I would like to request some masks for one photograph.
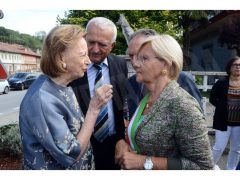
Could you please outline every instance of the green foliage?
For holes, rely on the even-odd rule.
[[[37,37],[26,34],[23,34],[19,33],[19,32],[4,28],[5,27],[0,27],[0,42],[3,42],[13,44],[19,44],[29,48],[33,50],[42,49],[42,45],[43,39],[44,38],[40,39]]]
[[[7,125],[0,127],[0,151],[3,151],[8,152],[12,154],[17,156],[22,154],[22,147],[20,137],[19,129],[19,125],[17,124],[11,124]]]
[[[183,49],[184,55],[184,70],[191,70],[191,57],[189,53],[190,51],[190,32],[194,26],[208,22],[208,18],[209,18],[215,15],[215,11],[205,10],[156,10],[71,10],[65,13],[65,18],[58,18],[57,22],[61,24],[78,24],[85,28],[87,23],[91,18],[99,16],[108,18],[116,24],[119,18],[120,14],[123,14],[127,20],[134,31],[138,29],[145,28],[150,28],[155,30],[159,33],[166,33],[171,35],[177,39]],[[127,47],[126,41],[122,33],[122,30],[120,26],[117,26],[118,30],[118,34],[116,46],[111,53],[118,54],[125,54]]]
[[[36,32],[35,35],[36,38],[43,42],[43,41],[46,36],[47,35],[45,31],[38,31],[40,32]]]
[[[206,92],[205,92],[202,90],[200,90],[200,92],[203,98],[204,97],[205,97],[209,99],[210,95],[210,90],[209,90]]]
[[[197,76],[196,74],[195,79],[195,83],[198,85],[202,85],[203,83],[203,76]]]
[[[71,10],[65,13],[65,18],[58,18],[58,23],[63,24],[78,24],[85,28],[87,23],[91,18],[99,16],[108,18],[116,24],[119,18],[120,14],[124,14],[125,17],[128,21],[131,27],[135,30],[142,28],[151,28],[155,30],[160,33],[167,33],[175,37],[180,42],[182,42],[181,35],[181,28],[177,28],[178,20],[178,14],[171,11],[165,10],[163,11],[157,10]],[[118,30],[118,35],[117,39],[116,46],[113,51],[114,54],[125,54],[127,47],[126,41],[122,33],[122,30],[120,26],[117,26]]]

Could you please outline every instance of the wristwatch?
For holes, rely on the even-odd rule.
[[[144,164],[144,169],[147,170],[152,170],[153,168],[153,163],[151,159],[151,157],[147,156]]]

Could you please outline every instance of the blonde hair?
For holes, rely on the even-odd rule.
[[[171,36],[166,34],[162,34],[158,35],[152,36],[146,39],[147,40],[143,42],[139,50],[143,48],[142,47],[148,43],[150,43],[153,50],[156,54],[158,58],[162,59],[168,63],[168,64],[172,64],[170,68],[170,70],[168,74],[171,79],[177,79],[181,70],[182,70],[183,64],[183,53],[181,47],[177,41]]]
[[[84,37],[85,36],[85,32],[84,31],[80,26],[76,25],[61,25],[53,28],[50,32],[45,39],[42,50],[42,55],[40,65],[42,72],[47,75],[51,77],[57,77],[64,73],[66,73],[66,70],[64,69],[59,61],[59,58],[61,58],[61,54],[66,48],[70,46],[74,43],[79,39]]]

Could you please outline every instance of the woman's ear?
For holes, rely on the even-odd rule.
[[[67,64],[65,62],[62,54],[60,54],[59,57],[62,68],[66,70],[67,68]]]
[[[173,64],[172,61],[164,61],[164,65],[165,69],[170,70]]]

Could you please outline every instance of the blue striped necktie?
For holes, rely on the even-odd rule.
[[[100,111],[100,112],[97,118],[94,130],[94,137],[100,142],[104,141],[104,139],[108,136],[109,132],[109,125],[108,112],[107,103]],[[103,64],[102,63],[100,64],[95,64],[93,65],[97,70],[95,81],[95,85],[94,88],[95,90],[103,85],[103,83],[102,68]]]

